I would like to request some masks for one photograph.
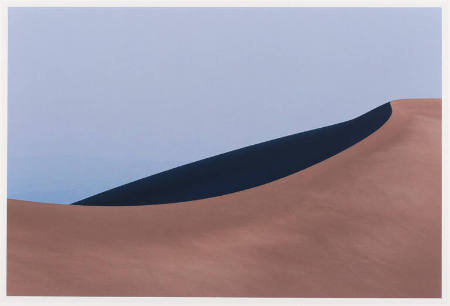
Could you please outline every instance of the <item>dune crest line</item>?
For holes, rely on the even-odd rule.
[[[275,139],[221,154],[175,168],[111,189],[73,203],[73,205],[112,206],[125,206],[176,203],[202,199],[219,196],[251,188],[271,182],[307,168],[339,153],[367,137],[378,129],[391,117],[392,109],[388,102],[354,119],[340,123]]]

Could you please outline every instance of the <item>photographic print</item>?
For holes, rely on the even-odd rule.
[[[7,296],[138,297],[401,298],[441,298],[442,294],[442,155],[441,134],[442,82],[442,12],[440,7],[52,7],[8,7]]]

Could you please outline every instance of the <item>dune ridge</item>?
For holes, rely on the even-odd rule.
[[[361,141],[336,155],[301,171],[264,185],[217,197],[169,205],[123,206],[97,206],[41,204],[8,199],[7,295],[67,296],[190,296],[255,297],[405,297],[437,298],[441,295],[441,99],[411,99],[391,102],[392,115],[379,129]]]
[[[126,184],[73,203],[77,205],[103,205],[112,206],[162,204],[183,202],[213,197],[240,191],[268,183],[307,168],[332,156],[344,150],[365,138],[383,125],[389,118],[392,112],[390,104],[386,103],[354,119],[345,122],[276,139],[246,147],[191,163]]]

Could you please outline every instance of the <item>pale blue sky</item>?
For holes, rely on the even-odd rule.
[[[441,97],[441,10],[437,8],[9,8],[8,197],[36,201],[68,203],[133,180],[193,161],[270,139],[351,119],[392,99],[420,97]]]

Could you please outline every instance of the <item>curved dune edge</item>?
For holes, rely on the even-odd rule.
[[[220,196],[252,188],[269,183],[307,168],[339,153],[362,140],[380,128],[390,118],[392,111],[390,103],[386,103],[351,120],[332,125],[279,138],[249,146],[214,156],[178,167],[113,188],[73,203],[75,205],[104,206],[125,206],[178,203]]]
[[[392,101],[393,115],[380,129],[362,141],[337,155],[302,171],[265,185],[219,197],[178,204],[124,207],[69,206],[33,203],[13,200],[8,201],[7,295],[129,296],[339,297],[441,297],[441,103],[439,98]]]

